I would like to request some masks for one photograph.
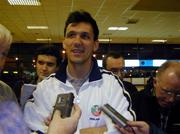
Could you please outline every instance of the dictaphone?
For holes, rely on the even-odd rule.
[[[110,117],[113,122],[114,123],[122,127],[126,127],[127,126],[127,122],[128,120],[124,117],[112,107],[108,104],[106,104],[102,106],[101,109],[108,117]]]
[[[62,119],[63,118],[68,117],[70,117],[72,109],[74,98],[74,97],[73,93],[68,93],[64,94],[59,94],[57,97],[56,102],[54,108],[53,115],[55,111],[55,110],[59,110],[61,114]]]

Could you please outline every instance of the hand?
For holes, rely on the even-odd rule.
[[[51,116],[48,116],[44,121],[45,125],[48,126],[50,125],[51,120]]]
[[[127,127],[124,128],[117,125],[114,126],[123,134],[149,134],[150,127],[146,122],[142,121],[128,121],[128,126],[130,127],[125,128]]]
[[[66,118],[61,118],[60,113],[57,109],[55,112],[52,120],[50,123],[48,131],[48,134],[72,134],[76,131],[78,122],[81,115],[81,111],[79,106],[76,104],[74,104],[74,109],[71,116]]]

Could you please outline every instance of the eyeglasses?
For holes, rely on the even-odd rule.
[[[114,73],[118,73],[119,72],[123,73],[124,72],[124,68],[111,68],[110,71],[112,71]]]
[[[173,91],[169,91],[165,89],[160,89],[168,96],[176,96],[174,97],[180,99],[180,93],[175,92]]]
[[[179,100],[180,98],[180,91],[178,92],[177,92],[173,89],[166,89],[162,88],[162,87],[159,83],[158,81],[158,84],[160,88],[162,93],[163,93],[167,96],[172,97],[173,96],[177,99]]]

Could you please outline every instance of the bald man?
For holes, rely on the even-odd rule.
[[[175,61],[169,61],[165,63],[157,70],[157,73],[153,83],[153,92],[151,95],[147,95],[142,91],[140,92],[136,95],[132,97],[133,106],[137,116],[137,120],[142,120],[151,123],[155,124],[156,126],[160,128],[168,134],[172,134],[180,133],[180,126],[177,124],[180,124],[180,115],[179,117],[180,109],[180,63]]]

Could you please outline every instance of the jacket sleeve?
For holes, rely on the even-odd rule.
[[[0,102],[5,101],[9,100],[7,101],[13,101],[17,103],[18,103],[17,99],[15,94],[9,85],[8,85],[2,81],[0,81]]]
[[[121,81],[120,80],[116,78],[117,79],[115,79],[111,82],[109,86],[110,86],[109,89],[108,100],[107,102],[121,114],[128,120],[135,120],[136,118],[135,112],[131,109],[132,105],[131,99],[129,93],[125,90],[123,85]],[[106,119],[106,123],[108,130],[107,134],[117,134],[115,133],[119,134],[119,131],[118,133],[115,127],[114,129],[114,124],[112,122],[109,118],[105,117]]]
[[[46,91],[48,87],[47,86],[44,81],[43,81],[38,84],[36,89],[33,93],[33,98],[30,100],[25,104],[24,113],[24,117],[25,121],[30,129],[35,131],[39,130],[43,132],[46,132],[48,128],[44,123],[46,119],[50,116],[51,111],[49,107],[47,106],[49,106],[47,93]]]

